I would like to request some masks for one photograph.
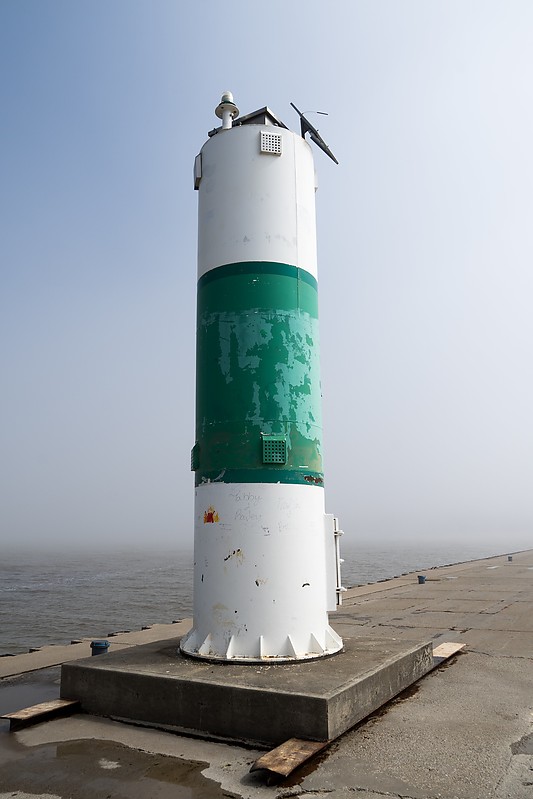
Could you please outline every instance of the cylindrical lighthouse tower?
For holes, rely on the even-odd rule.
[[[266,107],[238,120],[238,111],[228,91],[215,111],[224,123],[210,135],[195,162],[195,187],[199,192],[196,418],[196,439],[190,462],[195,475],[194,627],[181,643],[181,651],[194,656],[233,661],[295,660],[332,654],[342,649],[342,640],[328,624],[327,611],[336,608],[339,585],[336,519],[325,513],[322,463],[315,211],[315,174],[311,149],[305,139],[287,129]]]

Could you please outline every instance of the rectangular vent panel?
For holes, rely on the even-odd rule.
[[[270,435],[262,434],[263,456],[263,464],[285,464],[287,461],[287,457],[286,436],[282,435]]]
[[[262,153],[277,155],[282,155],[282,136],[278,133],[272,133],[264,131],[261,131],[260,136],[260,149]]]

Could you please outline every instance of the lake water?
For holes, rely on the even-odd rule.
[[[154,623],[166,623],[192,616],[192,587],[193,565],[192,552],[184,550],[148,551],[130,549],[121,551],[79,552],[3,552],[0,562],[0,655],[26,653],[29,648],[50,644],[62,644],[81,637],[104,638],[110,633],[125,630],[137,630]],[[404,545],[372,546],[365,544],[355,548],[343,548],[343,584],[349,586],[367,583],[409,572],[452,563],[456,563],[503,553],[502,549],[489,546],[437,545]]]

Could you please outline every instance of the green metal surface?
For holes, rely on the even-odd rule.
[[[317,473],[303,467],[300,471],[293,469],[284,469],[281,477],[279,469],[264,467],[249,469],[224,469],[211,472],[202,471],[202,479],[196,479],[196,485],[201,485],[207,482],[242,483],[272,483],[299,484],[319,486],[324,486],[324,478],[322,473]]]
[[[258,261],[252,261],[250,262],[240,262],[232,264],[228,264],[208,271],[199,278],[198,286],[202,287],[208,283],[223,278],[234,275],[279,275],[292,277],[298,276],[301,281],[307,283],[316,290],[318,286],[316,278],[310,272],[291,265],[278,262]]]
[[[204,274],[198,281],[198,309],[205,307],[212,313],[218,311],[239,310],[248,311],[254,308],[284,310],[292,312],[299,310],[318,319],[318,287],[316,279],[305,270],[287,264],[264,262],[244,262],[219,267]]]
[[[226,482],[277,482],[322,485],[321,427],[317,287],[311,275],[293,266],[253,262],[220,267],[203,276],[198,283],[196,443],[195,447],[196,485],[211,479]],[[263,462],[263,435],[284,437],[286,442],[286,462],[267,464]]]

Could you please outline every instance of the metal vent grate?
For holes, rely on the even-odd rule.
[[[282,435],[270,435],[262,434],[263,456],[263,464],[285,464],[287,461],[287,457],[286,436]]]
[[[260,136],[260,149],[262,153],[278,155],[282,155],[282,138],[281,134],[261,131]]]

